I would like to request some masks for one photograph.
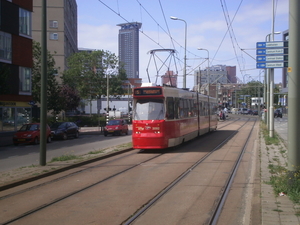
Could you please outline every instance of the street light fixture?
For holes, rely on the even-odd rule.
[[[209,51],[206,49],[202,48],[198,48],[198,50],[202,50],[207,51],[208,57],[207,59],[208,61],[207,75],[208,79],[208,92],[207,92],[209,96],[210,92],[209,90],[210,88],[210,76],[209,69],[210,71],[209,64]]]
[[[187,40],[187,24],[185,20],[172,16],[170,18],[173,20],[179,20],[184,22],[185,24],[185,48],[184,63],[184,68],[183,83],[183,88],[186,88],[186,60],[187,60],[186,56]]]
[[[266,35],[265,41],[268,42],[266,41],[270,41],[270,35],[272,35],[272,33],[268,33],[270,34]],[[273,34],[281,34],[281,33],[279,30],[278,32],[274,32]]]

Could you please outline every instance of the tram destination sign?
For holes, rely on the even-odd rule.
[[[134,95],[162,95],[162,89],[160,88],[138,88],[134,90]]]

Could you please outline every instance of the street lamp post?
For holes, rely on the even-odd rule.
[[[209,51],[206,49],[202,48],[198,48],[198,50],[202,50],[207,51],[208,57],[207,59],[208,61],[207,75],[208,81],[208,92],[207,92],[209,96],[210,94],[210,90],[209,92],[210,86],[210,80],[209,65]]]
[[[179,20],[184,22],[185,24],[185,48],[184,63],[184,68],[183,83],[183,88],[186,88],[186,60],[187,60],[186,56],[187,40],[187,24],[185,20],[181,19],[180,19],[176,17],[171,16],[170,18],[174,20]]]

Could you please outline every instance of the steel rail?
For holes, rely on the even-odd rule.
[[[208,224],[213,225],[217,224],[219,218],[223,207],[227,198],[228,195],[234,179],[240,164],[243,156],[245,152],[247,146],[249,142],[250,137],[253,131],[256,121],[255,121],[250,132],[248,136],[241,152],[238,158],[228,179],[225,185],[225,188],[223,192],[215,210],[214,211],[213,215],[210,220]]]
[[[246,125],[249,120],[248,120],[236,131],[235,131],[229,136],[224,140],[210,152],[200,159],[189,168],[181,175],[170,184],[157,195],[150,201],[146,204],[139,210],[129,218],[129,219],[122,223],[122,225],[128,225],[135,221],[138,217],[139,217],[155,203],[163,196],[167,193],[177,184],[191,172],[195,168],[208,157],[214,152],[224,145],[227,142],[245,125]]]

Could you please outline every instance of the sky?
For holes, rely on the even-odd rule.
[[[185,46],[186,40],[186,64],[187,68],[186,87],[191,89],[194,85],[194,72],[203,69],[209,65],[219,65],[236,66],[237,77],[243,82],[248,82],[252,80],[263,82],[264,71],[256,68],[256,43],[265,41],[267,35],[273,32],[282,32],[288,30],[289,18],[288,14],[289,8],[289,0],[159,0],[76,0],[78,9],[78,47],[108,51],[118,55],[118,35],[120,27],[116,24],[131,22],[138,22],[142,23],[139,36],[140,40],[140,66],[139,71],[144,83],[150,79],[153,83],[158,73],[156,68],[161,68],[160,62],[166,62],[170,70],[178,71],[178,87],[182,87],[183,83]],[[154,49],[175,49],[174,60],[171,61],[168,53],[160,52],[156,53],[158,59],[156,65],[149,51]],[[275,83],[281,82],[281,69],[275,69]],[[274,36],[274,41],[282,41],[282,33]],[[272,18],[273,12],[272,1],[274,1],[274,21]],[[171,20],[170,16],[176,17],[182,20]],[[187,34],[185,39],[185,29]],[[207,50],[197,50],[201,48]],[[149,74],[148,79],[147,70]]]

